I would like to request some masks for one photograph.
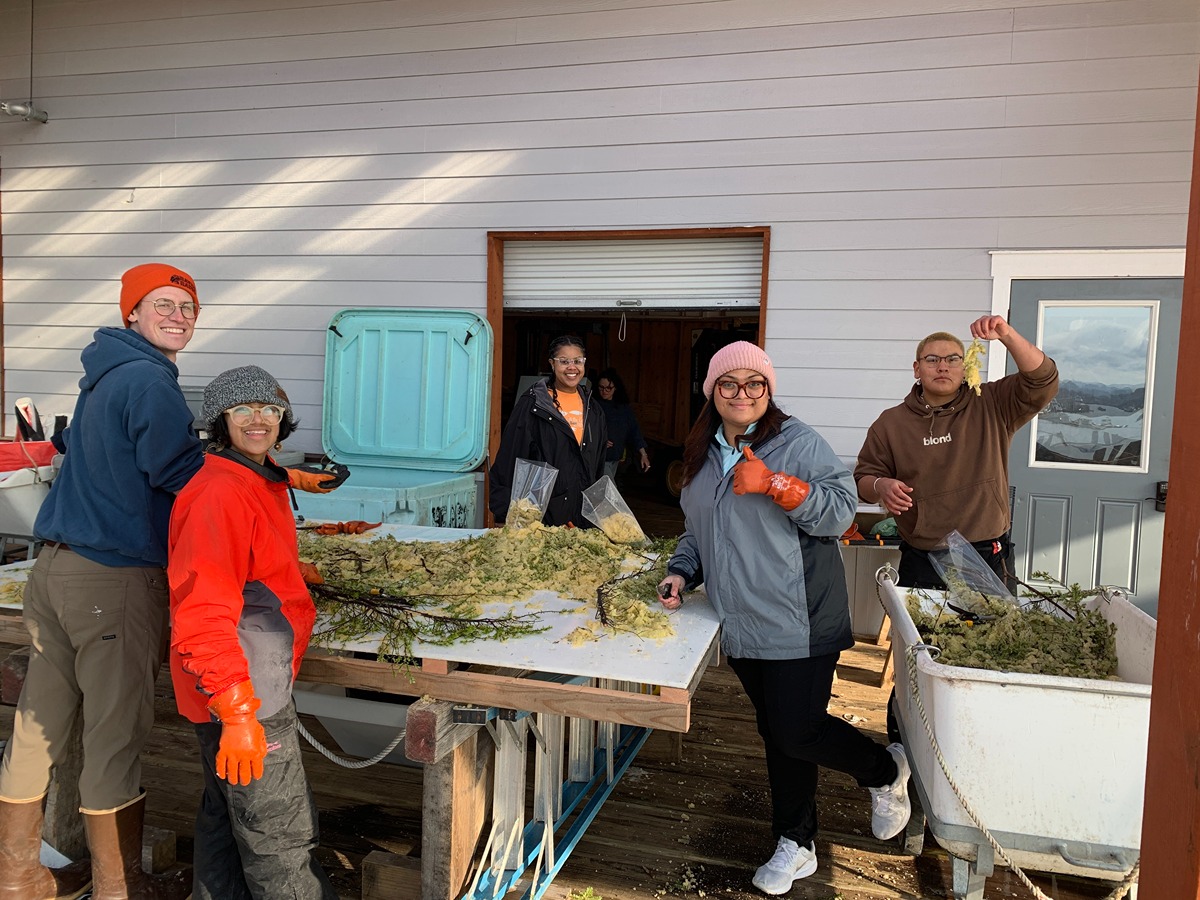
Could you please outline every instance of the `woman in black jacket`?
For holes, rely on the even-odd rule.
[[[603,472],[615,481],[618,464],[627,455],[638,455],[638,466],[644,474],[650,469],[650,461],[646,443],[630,401],[630,397],[622,379],[615,369],[609,368],[601,372],[596,381],[597,401],[604,413],[609,437]]]
[[[590,391],[581,385],[586,359],[582,339],[568,335],[554,339],[549,348],[550,376],[532,385],[516,402],[489,473],[489,506],[497,524],[504,524],[509,508],[515,461],[520,458],[549,464],[559,471],[543,521],[547,525],[591,527],[582,516],[582,491],[593,484],[602,474],[607,437],[605,419]]]

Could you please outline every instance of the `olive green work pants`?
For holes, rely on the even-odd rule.
[[[82,714],[83,761],[79,784],[82,808],[95,812],[120,808],[141,794],[141,750],[154,722],[155,681],[165,655],[168,633],[169,595],[165,570],[157,567],[111,567],[98,564],[62,546],[47,545],[33,566],[24,592],[23,615],[32,643],[28,672],[18,703],[13,733],[0,764],[0,799],[19,801],[38,798],[48,790],[54,768],[71,749],[69,742],[77,715]]]

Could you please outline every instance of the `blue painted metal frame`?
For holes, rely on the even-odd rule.
[[[607,764],[606,751],[599,747],[594,754],[594,774],[588,782],[563,782],[563,809],[553,828],[556,837],[554,864],[540,872],[536,882],[527,889],[520,900],[540,900],[607,799],[611,794],[652,732],[648,727],[621,726],[620,737],[614,752],[613,779],[607,782]],[[491,869],[484,873],[473,891],[468,891],[460,900],[489,900],[496,897],[504,897],[524,875],[537,858],[544,835],[544,823],[534,822],[526,826],[522,839],[522,847],[518,868],[506,870],[498,885]],[[578,806],[580,811],[562,833],[558,834]]]

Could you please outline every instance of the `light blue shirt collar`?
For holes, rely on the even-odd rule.
[[[722,475],[727,474],[737,462],[743,458],[741,449],[730,446],[724,435],[723,425],[717,427],[715,437],[721,455]],[[750,435],[756,430],[757,422],[750,424],[745,433]]]

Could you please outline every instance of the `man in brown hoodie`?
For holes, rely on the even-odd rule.
[[[988,315],[970,325],[971,336],[982,341],[999,340],[1011,356],[1019,371],[996,381],[980,384],[978,394],[965,381],[964,344],[952,334],[938,331],[918,343],[913,369],[916,382],[903,403],[884,411],[869,430],[854,473],[859,495],[867,503],[878,503],[894,516],[902,539],[898,583],[903,586],[941,589],[945,587],[928,557],[950,531],[958,529],[1002,578],[1011,551],[1008,458],[1012,436],[1051,401],[1058,391],[1058,372],[1054,361],[1012,328],[1002,316]]]

